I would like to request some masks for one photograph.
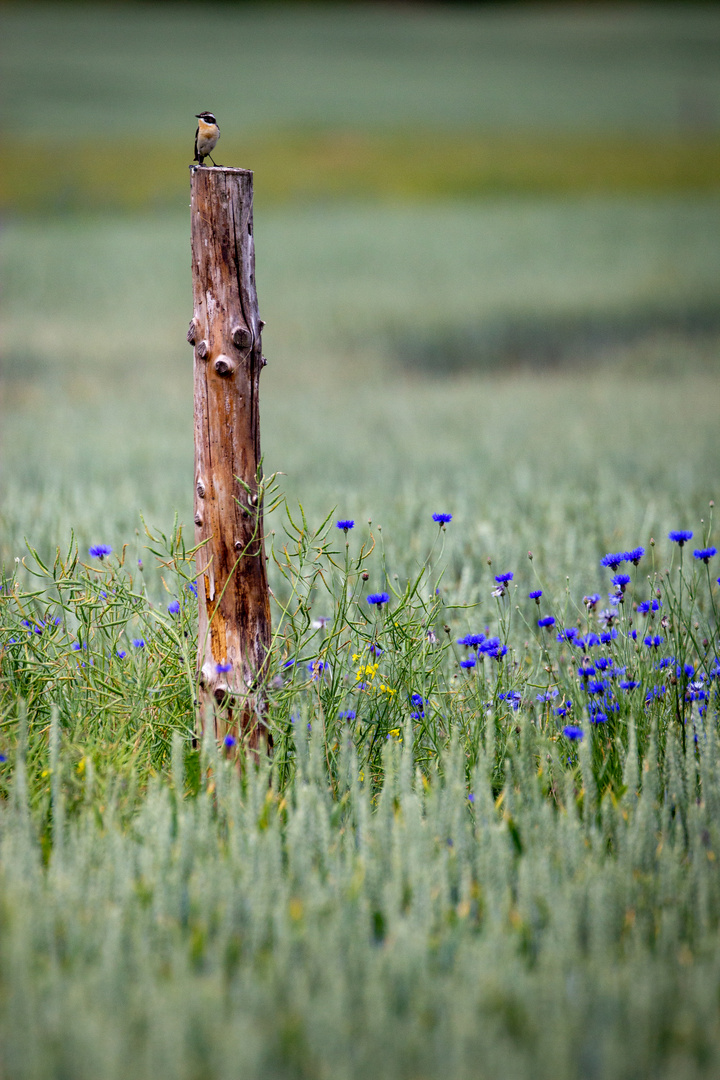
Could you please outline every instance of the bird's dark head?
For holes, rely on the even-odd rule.
[[[196,115],[196,118],[201,119],[210,124],[216,124],[217,122],[215,117],[213,113],[208,111],[204,111]]]

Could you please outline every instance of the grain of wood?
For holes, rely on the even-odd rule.
[[[212,715],[218,740],[233,734],[238,746],[257,752],[262,743],[269,743],[265,723],[265,684],[271,625],[264,542],[260,470],[259,377],[263,360],[256,288],[253,225],[253,173],[244,169],[191,167],[193,316],[187,338],[194,347],[195,537],[199,612],[198,671],[200,726]]]

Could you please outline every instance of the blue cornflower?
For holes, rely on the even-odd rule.
[[[223,742],[225,747],[230,748],[236,744],[236,740],[234,736],[228,733],[224,738]]]
[[[596,668],[600,671],[605,671],[612,667],[612,661],[608,658],[604,657],[600,657],[595,660],[595,664]]]
[[[477,662],[476,657],[472,656],[468,656],[468,657],[460,661],[460,665],[462,668],[469,669],[475,667]]]
[[[4,754],[0,753],[0,763],[5,763],[7,760],[7,756]]]
[[[497,660],[501,659],[506,655],[508,650],[506,645],[501,645],[499,641],[496,638],[492,644],[486,643],[487,648],[483,646],[481,650],[491,657]]]
[[[643,643],[649,648],[657,648],[664,642],[664,637],[657,635],[648,635],[643,639]]]
[[[116,655],[117,655],[119,659],[124,659],[127,655],[126,651],[121,649],[117,649],[116,651]]]
[[[638,687],[640,683],[635,680],[626,680],[619,683],[620,688],[626,691],[632,690]]]
[[[607,680],[589,680],[586,686],[587,693],[591,695],[598,695],[603,693],[607,687]]]
[[[542,595],[542,590],[535,590],[528,594],[529,598],[534,600],[539,603],[539,600]]]
[[[452,514],[444,513],[432,513],[432,519],[442,527],[446,524],[450,522],[452,518]]]
[[[600,644],[600,637],[596,634],[591,632],[583,637],[579,637],[575,639],[575,644],[586,651]]]
[[[518,711],[522,702],[522,695],[517,691],[512,691],[507,693],[502,693],[498,695],[500,700],[506,700],[511,706],[514,711]]]
[[[513,572],[508,572],[495,576],[495,581],[498,583],[503,585],[506,584],[513,579]]]
[[[688,530],[673,530],[668,535],[670,540],[677,543],[681,547],[693,537],[693,532]]]
[[[178,600],[174,600],[168,605],[167,609],[170,614],[178,614],[180,611],[180,604]]]
[[[658,599],[654,599],[651,601],[646,601],[638,604],[637,609],[638,613],[643,614],[648,614],[657,611],[662,605],[662,601]]]
[[[320,660],[315,660],[307,663],[307,669],[312,677],[312,681],[317,680],[324,671],[329,669],[329,664]]]
[[[112,551],[112,548],[106,545],[94,545],[89,548],[89,555],[94,558],[97,558],[101,560],[106,556],[110,555]]]
[[[354,520],[348,519],[344,519],[342,520],[338,520],[336,524],[337,528],[343,530],[346,534],[350,529],[354,528]]]
[[[485,640],[485,634],[468,634],[463,638],[457,639],[457,643],[468,647],[479,647]]]
[[[372,604],[376,605],[379,610],[382,605],[389,601],[389,594],[382,592],[383,593],[370,594],[367,598],[367,602],[372,605]]]
[[[542,628],[549,628],[554,625],[556,620],[553,616],[546,616],[538,620],[538,626]]]
[[[590,594],[583,597],[583,602],[586,607],[590,610],[594,609],[601,599],[600,594]]]
[[[602,566],[616,571],[621,564],[626,561],[626,553],[608,553],[602,558],[600,562]]]
[[[573,725],[568,725],[563,728],[563,733],[569,740],[574,741],[580,740],[585,736],[581,728]]]
[[[713,546],[705,549],[695,549],[693,553],[695,558],[703,561],[706,565],[709,563],[709,559],[717,554],[717,548]]]
[[[616,628],[610,630],[601,634],[600,636],[600,640],[602,644],[609,644],[613,640],[617,638],[618,632]]]
[[[701,680],[697,680],[688,686],[685,697],[687,701],[704,701],[708,700],[708,694]]]
[[[561,705],[553,710],[555,714],[560,717],[563,717],[572,712],[572,700],[565,700]]]
[[[636,566],[638,565],[640,560],[645,553],[645,549],[642,547],[637,547],[637,548],[624,552],[624,559],[627,561],[632,563]]]
[[[410,699],[412,704],[418,706],[423,706],[425,703],[423,696],[417,693],[413,693]]]
[[[578,674],[581,679],[587,679],[596,674],[596,670],[595,666],[591,665],[583,665],[578,670]]]
[[[135,648],[145,648],[145,640],[142,638],[132,638],[132,643]]]
[[[217,663],[215,666],[217,674],[228,672],[232,670],[232,663]]]
[[[666,692],[666,686],[663,685],[652,687],[647,693],[645,699],[646,703],[650,703],[654,699],[662,697]]]
[[[604,712],[598,710],[598,711],[591,713],[589,717],[591,723],[598,724],[607,722],[608,718]]]
[[[675,658],[671,656],[663,658],[656,666],[656,670],[663,670],[667,668],[672,667],[675,662]]]
[[[560,642],[561,641],[574,642],[578,635],[578,630],[574,627],[562,629],[556,636],[556,640]]]
[[[471,804],[475,802],[475,797],[474,793],[470,792],[468,795],[468,800]]]
[[[196,597],[198,595],[196,583],[192,582],[188,582],[187,585],[188,590]]]
[[[339,719],[354,720],[356,717],[356,710],[352,709],[348,709],[350,710],[343,711],[339,713]]]
[[[559,691],[555,688],[549,688],[545,693],[537,694],[536,696],[536,700],[541,703],[549,702],[553,700],[558,697]]]
[[[631,581],[630,575],[623,573],[617,574],[612,578],[612,584],[624,592],[626,587]]]
[[[628,631],[628,638],[632,639],[634,641],[638,640],[637,639],[637,630],[633,628],[632,630]]]

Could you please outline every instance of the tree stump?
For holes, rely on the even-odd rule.
[[[214,716],[216,739],[255,751],[269,740],[264,719],[266,707],[265,688],[271,629],[263,524],[259,414],[259,377],[263,362],[256,287],[253,229],[253,173],[242,169],[191,166],[193,316],[187,336],[194,349],[195,538],[199,616],[198,658],[199,714],[201,728],[207,717]]]

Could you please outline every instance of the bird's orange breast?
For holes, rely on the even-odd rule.
[[[199,118],[198,129],[198,139],[204,142],[215,141],[219,138],[219,130],[217,125],[207,123],[203,120]]]

